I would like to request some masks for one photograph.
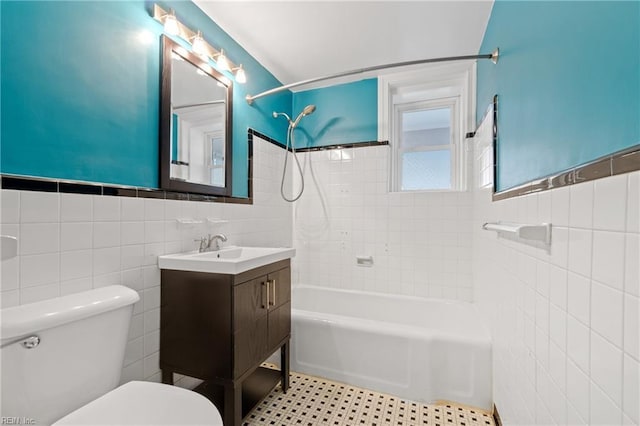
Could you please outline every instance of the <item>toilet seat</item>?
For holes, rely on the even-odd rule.
[[[223,425],[222,419],[217,409],[210,401],[200,394],[181,388],[164,384],[150,382],[132,381],[121,386],[71,413],[54,423],[53,426],[84,425]]]

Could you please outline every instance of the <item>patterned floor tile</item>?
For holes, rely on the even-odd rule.
[[[279,385],[256,406],[244,419],[244,426],[286,426],[290,425],[313,426],[473,426],[495,426],[492,415],[481,410],[458,406],[452,403],[424,404],[320,378],[291,372],[290,387],[285,395]]]

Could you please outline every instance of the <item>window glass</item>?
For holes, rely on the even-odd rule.
[[[402,114],[402,133],[401,147],[409,149],[414,147],[446,145],[450,144],[450,123],[451,113],[450,108],[440,108],[436,109],[426,109],[414,111],[407,111]]]
[[[448,148],[444,150],[435,150],[411,152],[406,152],[402,154],[402,181],[401,190],[447,189],[451,188],[451,152]]]
[[[444,190],[453,188],[452,175],[452,106],[436,102],[427,101],[414,104],[401,104],[397,106],[397,115],[399,129],[396,153],[397,189],[403,191],[428,190]]]

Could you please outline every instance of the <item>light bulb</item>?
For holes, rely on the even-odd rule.
[[[177,19],[175,15],[175,11],[172,9],[165,17],[164,27],[164,31],[169,34],[172,35],[177,35],[179,32],[179,28]]]
[[[202,56],[205,55],[206,51],[205,43],[203,38],[202,35],[201,31],[198,30],[197,34],[194,37],[192,43],[192,48],[193,52],[197,54]]]
[[[244,70],[242,65],[240,65],[236,71],[235,78],[236,76],[236,82],[243,84],[246,83],[247,79],[246,78],[246,74]]]
[[[224,49],[221,49],[221,51],[216,60],[219,69],[223,71],[230,71],[231,69],[228,61],[224,53]]]

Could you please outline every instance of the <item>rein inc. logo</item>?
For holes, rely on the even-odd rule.
[[[24,417],[12,416],[14,417],[7,416],[4,416],[0,417],[0,424],[3,425],[35,425],[36,423],[35,419],[28,417]]]

